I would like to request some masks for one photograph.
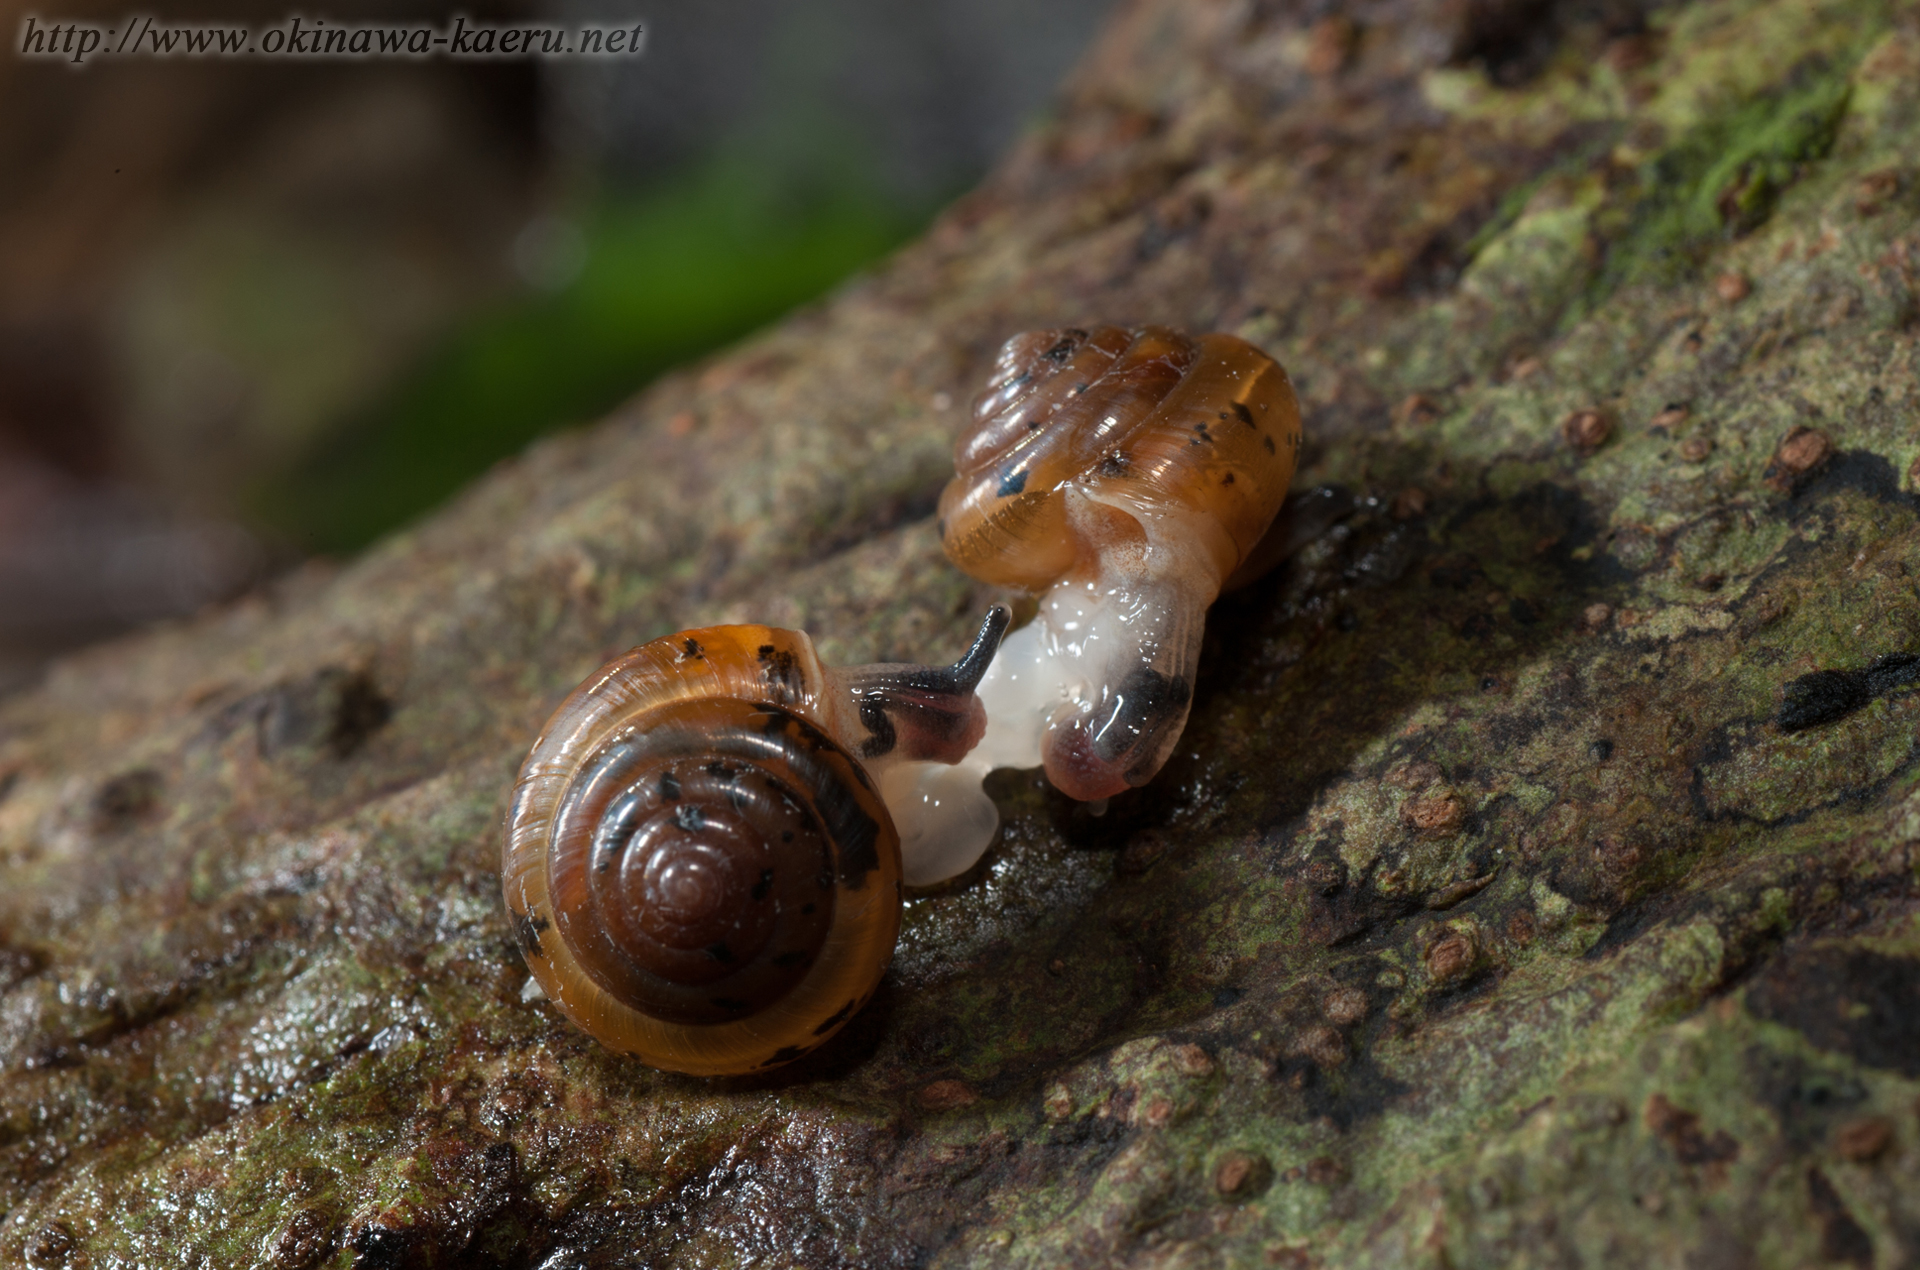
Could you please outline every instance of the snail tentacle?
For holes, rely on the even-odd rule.
[[[935,668],[906,664],[879,664],[833,672],[868,732],[862,752],[900,831],[903,880],[909,886],[929,886],[969,870],[998,836],[999,814],[974,775],[955,780],[957,765],[977,746],[989,725],[989,717],[976,693],[977,685],[991,673],[1012,615],[1004,606],[993,606],[968,650],[951,667]]]
[[[958,661],[949,667],[931,667],[908,663],[881,663],[829,672],[850,696],[867,736],[860,744],[861,755],[871,765],[882,759],[955,763],[977,742],[985,719],[973,692],[988,668],[1012,617],[1007,607],[995,605],[989,610],[972,644]]]

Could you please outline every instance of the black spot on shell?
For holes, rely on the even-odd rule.
[[[544,957],[540,939],[541,933],[548,929],[551,924],[546,918],[515,912],[513,918],[517,936],[527,955],[534,957]]]
[[[1223,486],[1231,485],[1235,483],[1235,474],[1231,472],[1226,472],[1220,481]]]
[[[727,944],[719,942],[708,947],[706,951],[710,959],[716,961],[724,963],[730,963],[734,962],[734,956]]]
[[[676,777],[670,772],[665,772],[661,775],[658,787],[660,799],[665,802],[677,802],[682,796],[682,789]]]
[[[1236,401],[1232,405],[1232,409],[1241,421],[1249,427],[1258,427],[1251,412],[1244,403]]]
[[[817,910],[817,905],[813,903],[807,903],[802,906],[801,910],[802,914],[810,915]]]
[[[1102,458],[1097,465],[1098,475],[1109,477],[1123,477],[1129,472],[1131,465],[1131,458],[1124,451],[1113,451]]]
[[[797,672],[795,654],[789,649],[781,649],[769,644],[760,646],[758,654],[763,682],[779,694],[778,699],[797,694],[802,686]]]
[[[707,826],[706,818],[701,807],[695,804],[684,804],[674,809],[674,819],[679,828],[688,833],[697,833],[703,831]]]
[[[1072,354],[1076,346],[1075,340],[1069,336],[1058,341],[1041,355],[1044,359],[1063,364]]]
[[[773,870],[767,869],[762,871],[758,880],[751,890],[752,900],[759,901],[766,899],[771,890],[774,878]]]
[[[849,1000],[833,1015],[822,1022],[814,1031],[814,1036],[823,1036],[840,1025],[852,1014],[858,1003],[853,1000]]]
[[[1276,447],[1271,437],[1263,437],[1263,443],[1266,450],[1269,454],[1273,454],[1277,453]]]
[[[756,724],[764,735],[771,736],[791,735],[790,716],[780,710],[770,710],[755,714]]]
[[[879,865],[880,824],[846,781],[848,777],[869,793],[875,792],[871,777],[859,763],[848,763],[834,772],[823,766],[817,769],[820,780],[809,782],[813,792],[813,808],[837,849],[836,868],[849,889],[862,889],[867,878]],[[816,760],[812,756],[841,752],[828,735],[806,720],[778,709],[767,709],[767,732],[784,734],[789,760],[810,768]],[[825,887],[833,886],[833,875],[823,874]]]
[[[682,659],[695,659],[704,657],[704,651],[702,646],[696,639],[689,637],[683,641],[681,652]]]
[[[1006,474],[1002,479],[997,489],[998,497],[1008,497],[1021,493],[1024,488],[1028,473],[1023,469]]]

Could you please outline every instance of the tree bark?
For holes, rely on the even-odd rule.
[[[1377,0],[1332,17],[1308,2],[1140,0],[1122,7],[1047,121],[917,244],[820,305],[494,472],[436,515],[333,574],[313,569],[228,609],[75,656],[0,712],[0,1254],[26,1265],[517,1266],[1884,1265],[1920,1259],[1920,600],[1920,9],[1910,0],[1720,0],[1656,7]],[[828,661],[953,658],[992,596],[945,564],[931,514],[954,434],[999,342],[1018,330],[1098,321],[1237,331],[1289,366],[1308,418],[1300,486],[1336,481],[1364,496],[1357,514],[1212,614],[1191,723],[1169,769],[1095,819],[1022,773],[994,777],[1006,832],[980,873],[910,904],[897,961],[875,1002],[821,1053],[767,1078],[701,1082],[610,1056],[521,991],[527,977],[498,895],[500,824],[514,768],[558,697],[613,652],[684,626],[745,619],[811,630]]]

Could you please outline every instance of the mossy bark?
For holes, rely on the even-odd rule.
[[[0,1260],[31,1265],[510,1266],[1907,1265],[1920,1251],[1920,675],[1920,160],[1920,9],[1910,0],[1720,0],[1648,10],[1380,0],[1328,19],[1313,4],[1141,1],[1123,7],[1047,122],[919,243],[828,301],[491,475],[437,515],[336,573],[309,571],[228,610],[76,656],[0,712]],[[994,777],[1006,835],[975,877],[911,903],[897,964],[874,1004],[823,1052],[768,1079],[701,1082],[609,1057],[521,991],[525,978],[495,880],[507,783],[551,705],[607,655],[685,625],[749,619],[810,629],[830,661],[952,658],[991,597],[944,563],[930,513],[969,394],[1008,333],[1087,320],[1232,329],[1292,369],[1309,419],[1302,485],[1332,480],[1366,494],[1359,511],[1270,578],[1216,606],[1187,737],[1162,777],[1094,819],[1022,773]]]

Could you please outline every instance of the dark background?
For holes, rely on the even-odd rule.
[[[58,650],[231,596],[304,561],[341,559],[424,511],[543,431],[589,422],[666,369],[737,339],[830,288],[914,234],[1044,110],[1111,0],[778,3],[767,0],[645,5],[511,2],[462,8],[480,20],[644,21],[649,41],[640,59],[533,63],[96,61],[80,71],[14,54],[24,3],[0,4],[0,692],[28,683]],[[184,3],[139,7],[163,20],[281,21],[281,9]],[[357,0],[314,12],[326,19],[396,21],[403,15]],[[114,23],[122,9],[89,0],[38,17]],[[443,21],[451,7],[406,15]]]

